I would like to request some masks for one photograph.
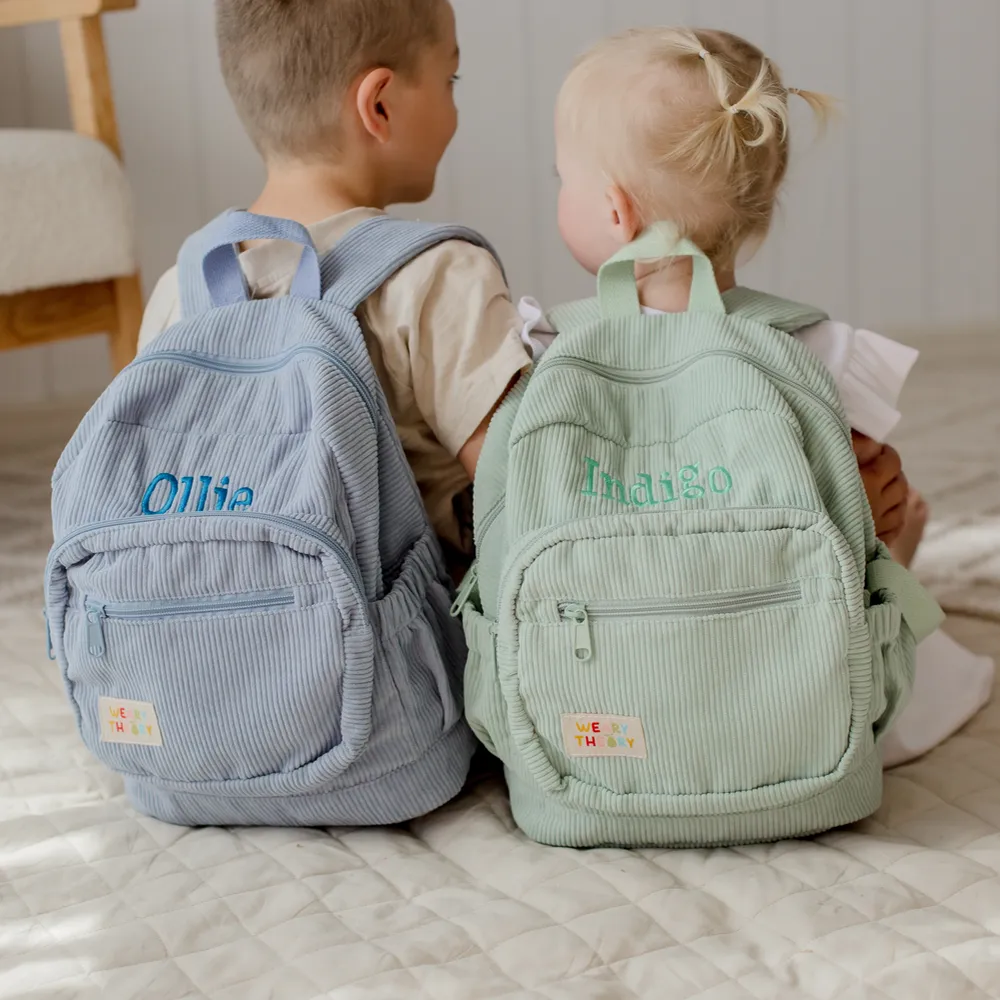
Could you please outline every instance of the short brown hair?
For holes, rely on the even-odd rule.
[[[325,153],[336,147],[341,97],[360,73],[383,66],[404,74],[415,71],[423,52],[440,37],[442,0],[216,0],[216,20],[219,51],[224,79],[245,127],[262,155],[302,157]]]

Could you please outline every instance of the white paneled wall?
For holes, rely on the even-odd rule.
[[[1000,324],[1000,4],[995,0],[456,0],[463,53],[462,125],[432,202],[407,214],[466,222],[492,237],[505,258],[516,295],[531,293],[550,303],[588,293],[591,285],[561,246],[553,219],[556,194],[551,119],[556,90],[576,54],[603,35],[635,24],[701,23],[741,32],[765,48],[782,66],[788,83],[841,97],[844,115],[825,137],[816,139],[804,107],[796,112],[795,158],[775,233],[741,277],[749,283],[822,305],[841,318],[890,332]],[[135,191],[141,256],[147,289],[171,262],[183,237],[219,210],[251,201],[262,179],[261,169],[228,103],[216,62],[210,0],[140,0],[139,9],[106,18],[125,153]],[[46,26],[0,34],[0,124],[66,125],[67,115],[55,30]],[[107,378],[105,351],[99,339],[0,355],[0,398],[40,398],[95,389]]]

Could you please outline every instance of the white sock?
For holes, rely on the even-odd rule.
[[[995,665],[993,659],[976,656],[939,630],[918,646],[914,690],[910,702],[883,743],[883,759],[885,768],[894,767],[922,756],[954,734],[975,716],[991,700],[995,677]]]

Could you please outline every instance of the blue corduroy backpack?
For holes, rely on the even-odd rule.
[[[178,260],[183,317],[119,376],[84,420],[56,467],[53,483],[54,544],[45,575],[51,651],[60,665],[83,739],[100,761],[124,776],[126,792],[139,811],[181,825],[374,825],[400,822],[427,813],[459,793],[475,743],[463,720],[460,681],[465,654],[462,635],[449,616],[451,585],[354,313],[367,297],[423,250],[455,237],[490,248],[473,232],[377,218],[354,229],[321,261],[305,228],[286,221],[230,211],[188,240]],[[252,302],[235,246],[251,239],[282,239],[305,247],[290,297]]]

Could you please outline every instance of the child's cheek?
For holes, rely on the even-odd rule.
[[[560,190],[558,201],[558,207],[557,216],[559,231],[565,243],[570,244],[572,235],[572,213],[569,207],[567,193],[564,185]]]
[[[590,273],[595,274],[605,258],[601,256],[601,248],[597,245],[600,241],[595,238],[594,221],[588,213],[588,206],[577,202],[565,188],[560,196],[558,217],[560,233],[565,244],[579,264]]]
[[[559,201],[558,216],[559,229],[564,241],[574,254],[577,255],[584,240],[585,220],[575,203],[571,192],[564,186],[561,190]]]

